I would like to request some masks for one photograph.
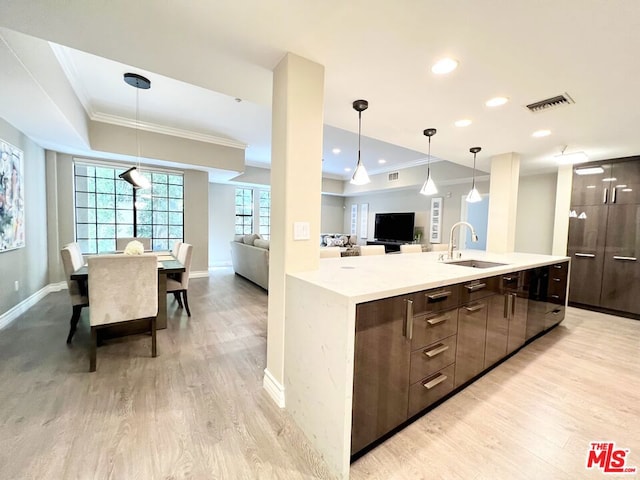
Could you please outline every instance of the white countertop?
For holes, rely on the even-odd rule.
[[[289,274],[291,276],[342,295],[355,303],[359,303],[486,277],[569,260],[569,257],[521,253],[495,254],[474,250],[467,250],[462,252],[461,260],[472,259],[504,263],[505,265],[488,268],[477,268],[449,265],[445,262],[438,262],[438,256],[443,252],[436,252],[331,258],[320,259],[319,270]]]

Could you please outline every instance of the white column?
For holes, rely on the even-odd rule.
[[[487,240],[487,251],[493,253],[510,253],[515,251],[515,240],[517,203],[519,179],[519,166],[520,162],[518,154],[511,152],[492,157],[491,162],[490,191]]]
[[[571,198],[573,171],[573,165],[562,165],[558,167],[556,194],[556,200],[554,226],[553,234],[552,255],[566,256],[567,252],[569,221],[569,213],[571,206]]]
[[[267,363],[263,385],[279,406],[284,407],[284,391],[285,307],[286,273],[317,269],[319,264],[320,209],[321,203],[324,67],[301,57],[288,53],[274,69],[272,109],[271,196],[271,221],[267,344]],[[294,240],[294,225],[302,227]]]

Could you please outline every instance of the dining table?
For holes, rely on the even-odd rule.
[[[185,272],[185,266],[169,252],[146,252],[157,254],[158,260],[158,312],[156,322],[156,329],[163,329],[167,328],[167,294],[166,287],[168,275]],[[147,326],[143,323],[138,324],[133,321],[130,325],[115,325],[103,331],[104,338],[108,338],[137,333],[148,330]],[[70,275],[71,280],[77,281],[82,295],[86,295],[90,286],[90,281],[87,264],[84,265]],[[109,254],[118,253],[122,252],[110,252]]]

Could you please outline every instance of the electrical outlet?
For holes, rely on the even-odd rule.
[[[14,288],[16,292],[19,291],[19,282],[17,279],[14,283]]]

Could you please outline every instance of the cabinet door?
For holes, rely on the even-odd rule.
[[[484,364],[484,369],[488,368],[495,363],[506,356],[509,325],[509,320],[511,313],[511,306],[512,298],[510,294],[505,294],[501,295],[495,295],[487,299],[489,305],[488,309]]]
[[[529,270],[529,287],[526,334],[527,341],[545,329],[545,316],[547,312],[547,296],[549,272],[549,266],[543,267],[539,267]]]
[[[512,298],[511,307],[511,316],[509,321],[509,325],[507,347],[507,354],[511,353],[520,347],[525,344],[528,307],[528,299],[520,297],[515,293],[511,293]]]
[[[569,301],[582,304],[598,306],[600,302],[604,256],[608,207],[600,204],[600,206],[585,206],[573,207],[579,215],[583,213],[587,218],[569,218],[568,256],[572,258],[570,287],[569,294]]]
[[[485,338],[486,334],[488,305],[485,299],[461,307],[458,312],[458,330],[455,373],[455,386],[457,387],[472,378],[483,370],[485,347]]]
[[[590,165],[589,167],[602,167],[603,173],[584,175],[578,175],[575,172],[588,167],[580,165],[574,169],[572,188],[571,205],[601,205],[607,203],[609,196],[610,182],[603,182],[603,179],[610,178],[612,169],[610,164],[602,164],[598,165]]]
[[[394,297],[392,298],[359,304],[356,311],[352,437],[351,453],[357,452],[403,422],[407,419],[411,341],[408,337],[407,320],[412,313],[407,307],[406,297]]]
[[[640,313],[640,263],[637,258],[640,253],[640,205],[613,205],[609,208],[601,301],[600,306],[607,308],[634,313]]]
[[[611,193],[609,201],[610,204],[640,204],[640,156],[636,160],[617,163],[612,165],[612,177],[616,179],[611,181]]]

